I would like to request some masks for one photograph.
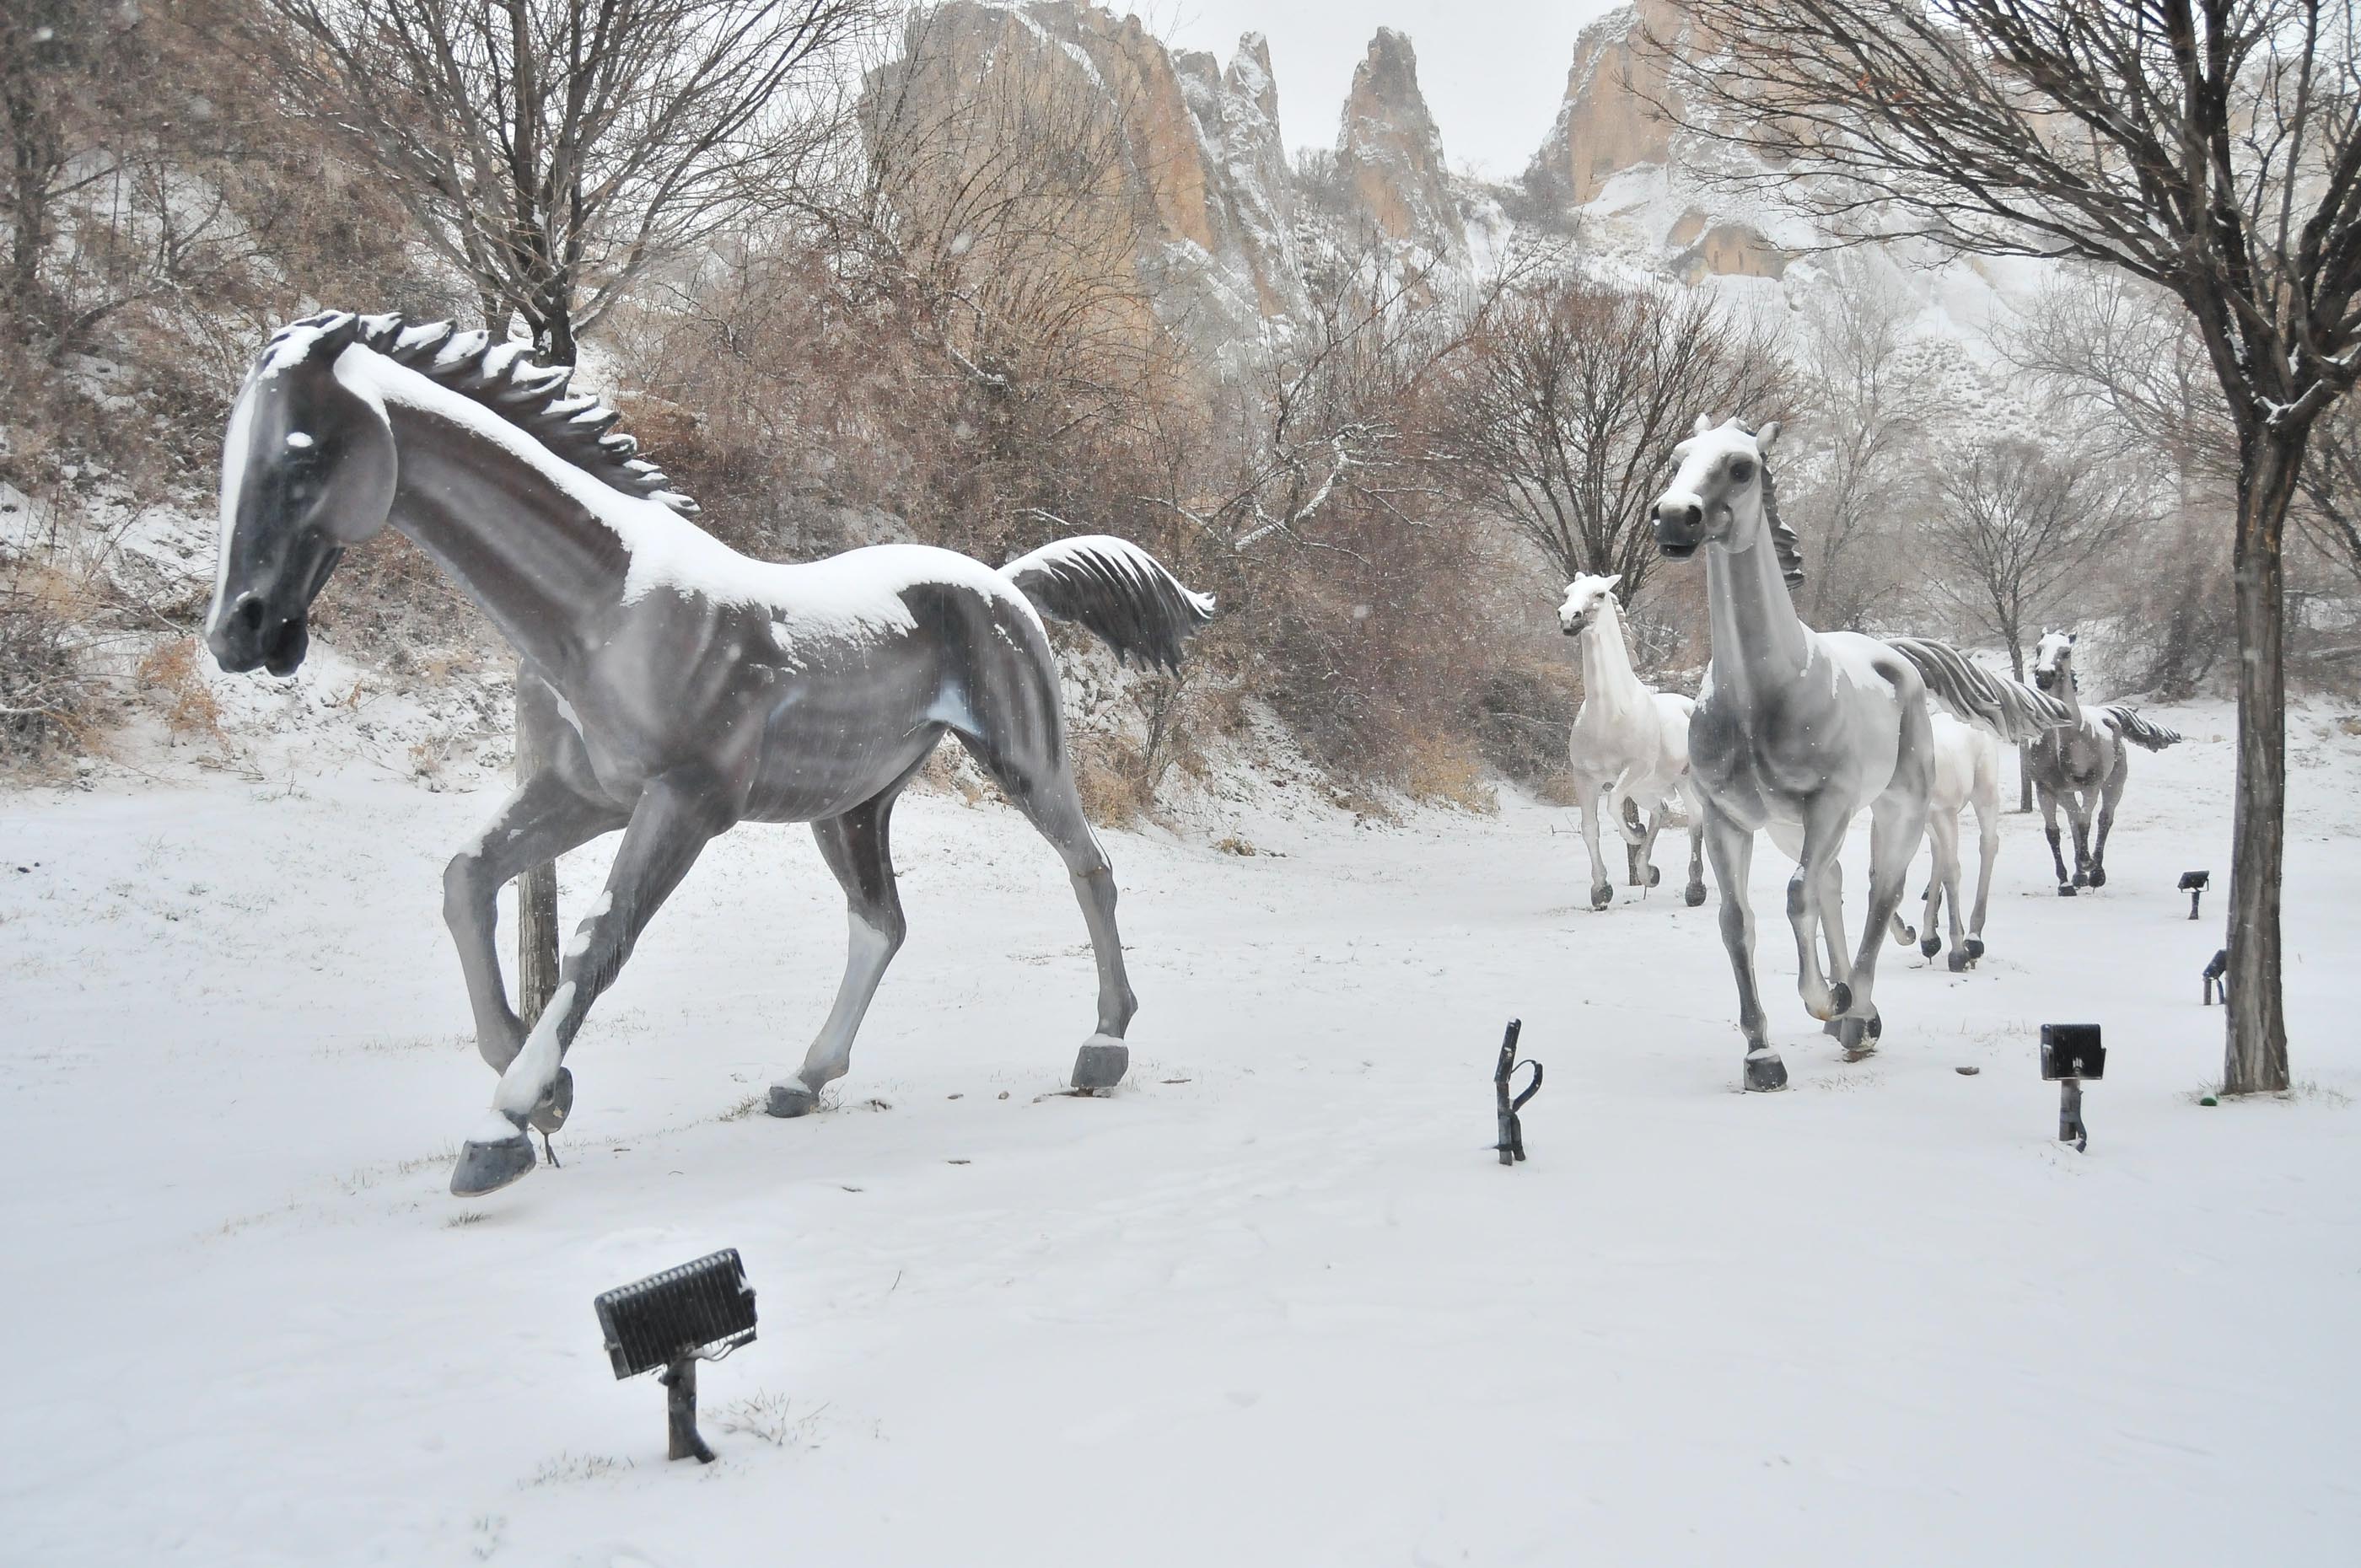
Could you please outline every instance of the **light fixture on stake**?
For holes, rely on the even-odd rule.
[[[2194,921],[2199,918],[2199,905],[2202,894],[2210,885],[2210,872],[2206,871],[2189,871],[2181,873],[2178,884],[2179,890],[2190,892],[2191,896],[2190,920]]]
[[[2226,980],[2227,954],[2226,948],[2218,951],[2202,971],[2203,989],[2203,1005],[2213,1005],[2218,992],[2219,999],[2224,1005],[2227,1006],[2227,986]]]
[[[729,1248],[599,1295],[593,1302],[618,1380],[662,1367],[661,1382],[667,1389],[668,1459],[694,1458],[710,1464],[715,1456],[696,1428],[696,1365],[698,1360],[718,1360],[755,1338],[755,1297],[736,1248]]]
[[[2073,1142],[2079,1152],[2087,1150],[2087,1129],[2081,1114],[2081,1083],[2084,1079],[2103,1079],[2106,1057],[2100,1025],[2093,1024],[2041,1025],[2040,1063],[2042,1079],[2060,1083],[2059,1142]]]
[[[1516,1049],[1521,1027],[1521,1020],[1511,1019],[1508,1024],[1494,1075],[1499,1137],[1495,1146],[1501,1165],[1508,1166],[1526,1159],[1519,1112],[1539,1091],[1543,1081],[1543,1067],[1536,1060],[1517,1061]],[[1532,1068],[1532,1079],[1522,1092],[1510,1096],[1510,1080],[1518,1066]]]

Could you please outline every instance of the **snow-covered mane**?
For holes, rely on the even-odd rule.
[[[1783,521],[1778,509],[1774,477],[1771,466],[1765,459],[1761,467],[1761,494],[1764,520],[1771,532],[1784,581],[1791,589],[1802,585],[1806,578],[1801,554],[1799,536]],[[1756,433],[1752,429],[1747,429],[1750,435]]]
[[[252,378],[266,378],[322,355],[328,360],[356,343],[470,400],[523,433],[558,457],[626,496],[653,500],[686,516],[700,510],[693,499],[675,490],[661,468],[641,457],[635,438],[613,429],[620,416],[593,395],[567,395],[572,367],[541,366],[518,343],[493,343],[486,331],[459,332],[451,322],[412,324],[398,313],[363,316],[331,310],[290,323],[274,334],[253,368]]]

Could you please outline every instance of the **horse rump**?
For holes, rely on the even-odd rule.
[[[2156,752],[2184,739],[2179,732],[2146,720],[2134,707],[2124,704],[2112,704],[2101,709],[2124,740]]]
[[[1121,658],[1175,671],[1180,664],[1184,639],[1213,618],[1214,597],[1190,590],[1150,554],[1127,541],[1109,535],[1085,535],[1055,542],[1009,562],[1001,572],[1041,613],[1082,625],[1110,645]]]
[[[1929,696],[1961,720],[1986,729],[2017,745],[2037,740],[2047,730],[2073,724],[2074,715],[2062,702],[2019,682],[1982,670],[1949,644],[1927,639],[1891,638],[1886,644],[1918,669]]]

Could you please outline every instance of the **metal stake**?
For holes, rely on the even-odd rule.
[[[1533,1060],[1517,1061],[1515,1053],[1521,1027],[1521,1020],[1511,1019],[1508,1024],[1494,1076],[1499,1137],[1495,1146],[1503,1167],[1526,1159],[1519,1112],[1536,1093],[1543,1083],[1543,1065]],[[1510,1097],[1510,1085],[1514,1069],[1521,1065],[1533,1069],[1531,1081],[1522,1092]]]
[[[2081,1084],[2080,1079],[2069,1078],[2060,1080],[2061,1098],[2060,1102],[2059,1140],[2062,1142],[2073,1142],[2079,1152],[2087,1152],[2087,1129],[2082,1118],[2081,1106]]]
[[[668,1461],[693,1457],[702,1464],[711,1464],[716,1456],[701,1437],[696,1427],[696,1355],[688,1355],[674,1360],[658,1379],[667,1389]]]

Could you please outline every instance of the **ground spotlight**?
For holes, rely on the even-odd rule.
[[[2180,875],[2178,885],[2180,890],[2190,892],[2191,896],[2190,919],[2193,921],[2199,919],[2199,905],[2202,892],[2208,888],[2210,882],[2210,872],[2206,871],[2187,871]]]
[[[667,1390],[668,1458],[711,1463],[715,1456],[696,1428],[696,1365],[698,1360],[718,1360],[755,1338],[755,1298],[737,1250],[731,1247],[599,1295],[593,1302],[618,1380],[662,1366],[661,1382]]]
[[[2060,1082],[2059,1140],[2073,1142],[2080,1152],[2087,1149],[2087,1129],[2081,1114],[2081,1083],[2084,1079],[2098,1080],[2103,1076],[2105,1055],[2100,1025],[2093,1024],[2042,1025],[2040,1039],[2040,1068],[2043,1080]]]

